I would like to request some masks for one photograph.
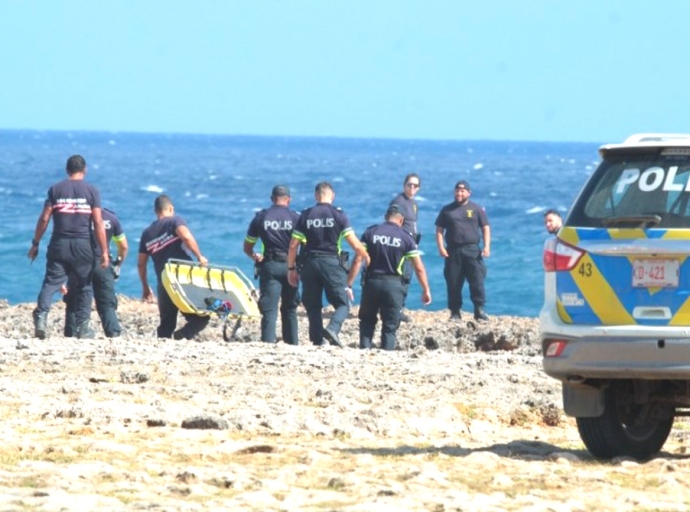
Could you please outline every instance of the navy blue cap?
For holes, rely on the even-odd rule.
[[[455,188],[463,188],[467,190],[467,191],[471,191],[470,184],[465,180],[460,180],[455,184]]]

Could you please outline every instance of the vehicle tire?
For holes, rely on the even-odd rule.
[[[639,459],[646,459],[655,454],[662,448],[671,430],[674,420],[674,411],[671,407],[662,414],[658,414],[654,417],[649,417],[647,409],[648,405],[634,403],[633,383],[627,380],[614,383],[605,390],[605,410],[601,417],[589,418],[576,418],[580,437],[589,451],[596,457],[602,459],[609,459],[619,456],[627,456]]]

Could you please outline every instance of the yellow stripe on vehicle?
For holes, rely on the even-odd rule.
[[[690,230],[684,229],[670,229],[661,237],[664,239],[673,239],[686,240],[690,240]]]
[[[560,319],[566,323],[571,324],[573,323],[572,319],[564,307],[560,299],[557,299],[557,311],[560,318]]]
[[[597,267],[589,254],[584,254],[577,266],[570,272],[571,276],[591,309],[603,324],[635,324],[636,322],[620,301],[618,297]]]
[[[613,228],[606,230],[611,238],[612,239],[636,239],[647,238],[645,231],[643,229],[635,228]]]
[[[577,245],[580,240],[577,232],[575,228],[567,227],[563,227],[558,233],[558,238],[567,243],[571,245]]]
[[[690,297],[689,297],[676,312],[669,322],[669,325],[676,326],[686,326],[690,325]]]

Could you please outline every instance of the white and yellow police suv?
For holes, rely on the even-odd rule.
[[[557,235],[546,242],[543,255],[545,271],[545,300],[540,316],[544,371],[562,382],[565,414],[576,417],[580,436],[590,452],[599,459],[626,456],[644,459],[658,452],[666,441],[676,417],[690,415],[690,135],[658,134],[642,134],[629,137],[624,143],[600,147],[602,161],[579,194]]]

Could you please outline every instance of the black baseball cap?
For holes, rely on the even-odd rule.
[[[471,188],[469,183],[465,180],[460,180],[455,184],[455,188],[463,188],[467,190],[467,191],[471,191]]]
[[[288,187],[283,185],[278,185],[273,187],[272,192],[272,197],[286,196],[290,197],[290,191]]]

